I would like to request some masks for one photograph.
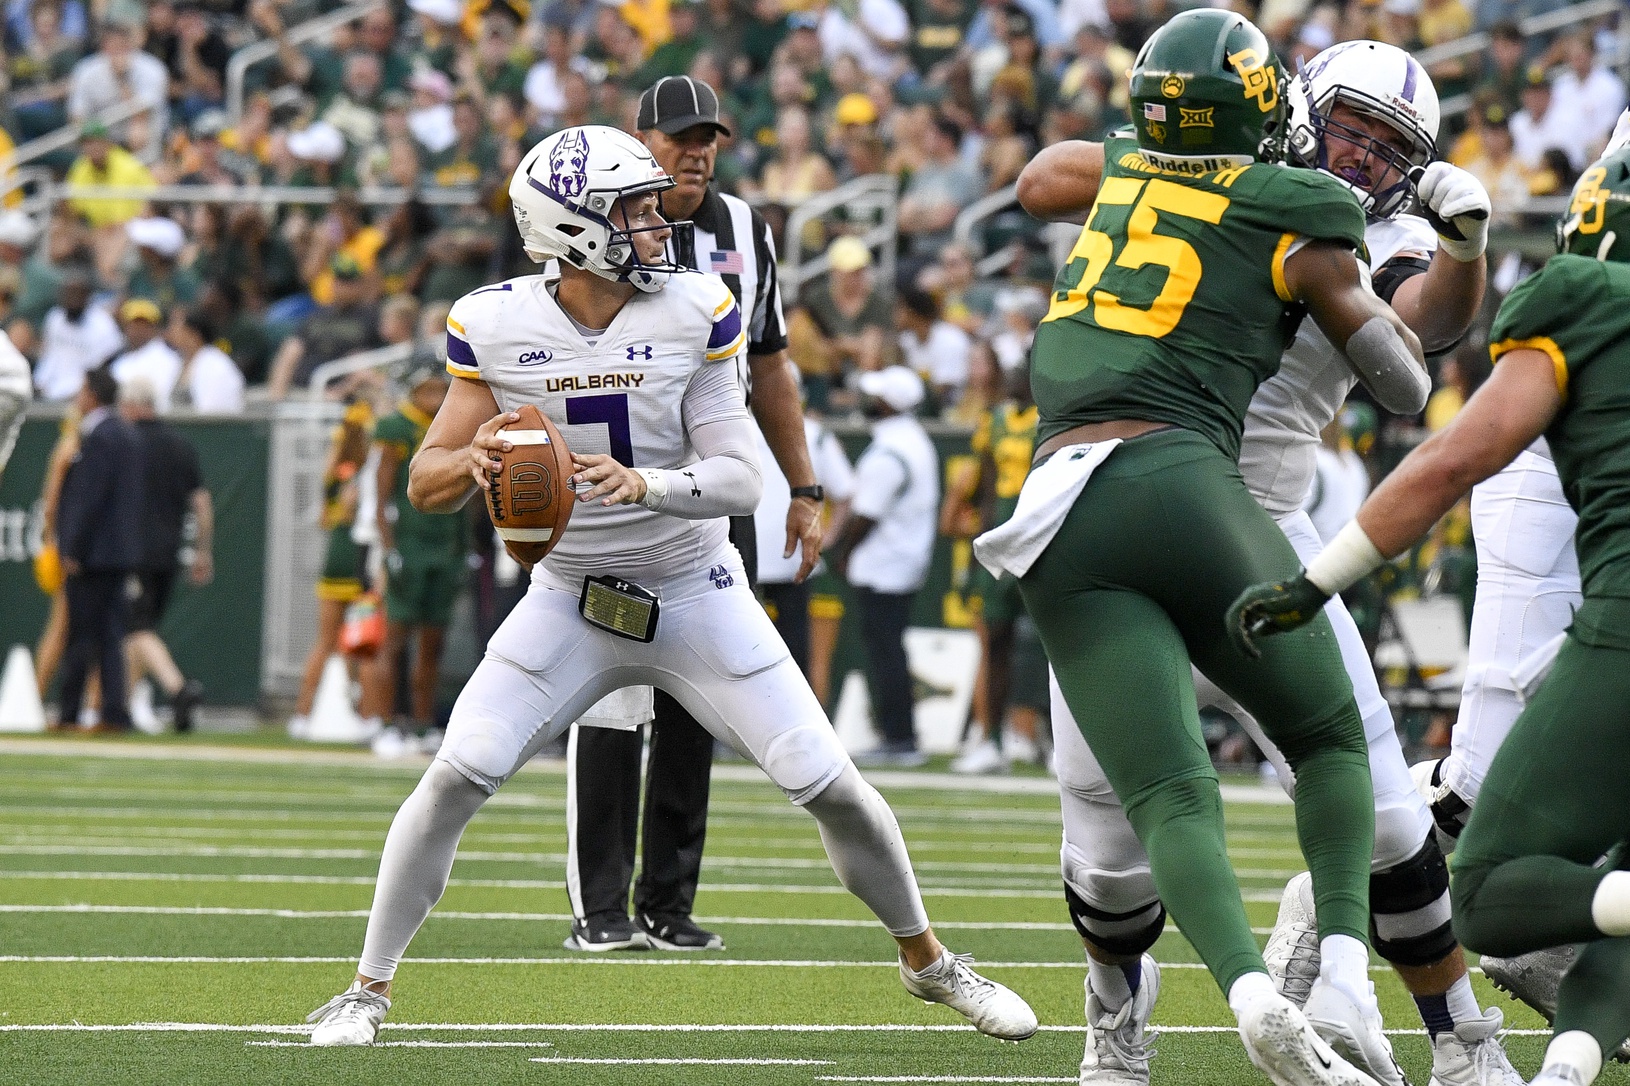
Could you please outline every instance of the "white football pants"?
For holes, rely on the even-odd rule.
[[[1458,718],[1453,729],[1452,749],[1441,770],[1441,780],[1468,803],[1474,803],[1493,758],[1524,705],[1512,676],[1535,652],[1566,630],[1581,599],[1580,575],[1574,541],[1577,517],[1564,495],[1552,460],[1525,450],[1505,469],[1472,489],[1471,518],[1477,557],[1477,583],[1469,642],[1469,657]]]
[[[1147,858],[1100,766],[1089,750],[1050,671],[1052,719],[1063,812],[1064,836],[1061,854],[1064,880],[1089,904],[1106,912],[1127,913],[1147,906],[1156,896]],[[1338,595],[1326,605],[1365,725],[1376,808],[1376,836],[1372,870],[1383,871],[1419,853],[1432,827],[1430,811],[1414,788],[1389,707],[1381,694],[1368,653],[1354,622]],[[1253,719],[1197,670],[1194,679],[1201,707],[1216,706],[1236,717],[1272,762],[1287,793],[1294,796],[1294,777],[1286,761]],[[1276,519],[1305,566],[1324,548],[1306,513],[1299,510]]]
[[[395,817],[386,841],[359,972],[373,979],[390,979],[409,943],[446,886],[460,834],[482,804],[532,756],[606,694],[629,685],[652,685],[668,691],[714,736],[753,761],[797,804],[811,811],[839,880],[874,912],[893,936],[912,936],[927,930],[928,921],[899,826],[885,801],[858,773],[770,620],[754,598],[737,559],[714,578],[706,568],[645,586],[662,596],[656,639],[649,643],[632,641],[593,627],[578,614],[579,588],[541,570],[529,591],[493,636],[483,659],[455,704],[444,742],[429,770]]]

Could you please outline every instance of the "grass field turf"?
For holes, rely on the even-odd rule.
[[[0,752],[0,1083],[343,1083],[804,1084],[828,1082],[1074,1082],[1081,1049],[1081,953],[1057,889],[1058,799],[1033,781],[1004,792],[944,788],[941,778],[890,775],[880,779],[907,835],[934,922],[947,943],[1033,1002],[1044,1030],[1019,1046],[977,1036],[949,1011],[910,999],[899,985],[888,938],[829,871],[812,821],[748,768],[717,773],[698,917],[725,935],[728,949],[709,955],[622,954],[584,957],[565,952],[564,777],[549,765],[523,771],[470,825],[447,894],[408,952],[381,1047],[340,1051],[305,1048],[304,1015],[348,983],[360,945],[383,833],[423,767],[264,749],[83,741],[67,757],[58,741],[6,740]],[[1182,936],[1169,931],[1154,951],[1164,967],[1154,1083],[1215,1086],[1262,1082],[1241,1051],[1225,1003]],[[1300,867],[1288,806],[1238,801],[1229,805],[1229,836],[1253,923],[1267,931],[1283,881]],[[1430,1057],[1412,1005],[1392,974],[1373,972],[1402,1063],[1417,1086],[1426,1086]],[[1477,976],[1480,996],[1507,1010],[1513,1059],[1532,1075],[1543,1047],[1539,1018],[1496,994]],[[1630,1073],[1612,1067],[1603,1083],[1630,1084]]]

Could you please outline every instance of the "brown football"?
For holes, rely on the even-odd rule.
[[[552,550],[567,528],[576,500],[568,482],[574,469],[571,454],[555,424],[533,404],[518,407],[519,421],[498,431],[498,436],[512,443],[512,451],[497,454],[503,470],[489,475],[488,510],[493,523],[511,556],[529,568]]]

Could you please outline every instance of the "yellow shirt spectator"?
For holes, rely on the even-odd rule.
[[[617,9],[621,17],[640,37],[646,56],[673,36],[669,16],[670,0],[626,0]]]
[[[69,168],[65,179],[71,190],[78,186],[112,186],[145,189],[155,188],[155,182],[150,172],[132,153],[103,139],[87,139],[83,153]],[[147,202],[142,198],[71,197],[68,202],[71,210],[82,217],[92,226],[97,228],[122,224],[141,215]]]
[[[339,246],[334,255],[338,258],[348,257],[354,261],[365,278],[376,271],[378,255],[386,240],[385,231],[373,226],[364,226],[348,240]],[[332,303],[334,277],[331,260],[321,273],[312,281],[310,291],[314,301],[325,306]]]
[[[0,128],[0,163],[8,160],[15,150],[14,140],[4,128]],[[20,189],[11,189],[0,202],[0,206],[7,208],[15,208],[21,205],[23,199],[23,195]],[[16,176],[16,164],[10,164],[0,175],[0,180],[9,181]]]

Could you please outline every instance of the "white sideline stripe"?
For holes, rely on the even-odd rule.
[[[656,1065],[719,1066],[830,1066],[833,1061],[811,1059],[775,1058],[608,1058],[532,1057],[529,1062],[548,1064],[609,1065]]]
[[[234,874],[160,872],[59,871],[0,870],[1,879],[191,882],[315,885],[373,886],[376,880],[373,876],[329,876],[244,873]],[[1051,900],[1060,896],[1058,889],[1006,889],[999,886],[938,886],[924,885],[919,887],[924,896]],[[744,884],[710,884],[709,893],[777,893],[784,894],[849,895],[849,891],[840,885]],[[532,890],[564,890],[564,880],[485,879],[449,878],[448,887]],[[1264,891],[1257,895],[1247,894],[1245,900],[1278,903],[1282,894]]]
[[[163,742],[137,744],[77,737],[70,739],[0,739],[0,754],[139,760],[288,765],[292,763],[341,767],[367,768],[393,775],[428,764],[429,757],[383,765],[371,752],[315,751],[298,747],[261,749]],[[863,775],[874,785],[889,788],[997,794],[1057,796],[1058,782],[1048,777],[966,776],[946,773],[891,771],[868,771]],[[1221,787],[1223,801],[1233,803],[1288,807],[1292,802],[1278,786],[1224,783]],[[767,778],[755,766],[726,764],[714,766],[714,780],[768,784]],[[534,759],[521,770],[526,775],[565,776],[566,762]]]
[[[368,918],[369,910],[303,910],[262,908],[140,906],[79,904],[53,905],[0,904],[0,914],[116,914],[182,916],[265,917],[284,919],[347,919]],[[752,917],[704,917],[700,921],[717,925],[810,927],[870,929],[878,927],[876,920],[822,918]],[[431,919],[488,921],[565,922],[575,919],[571,914],[514,912],[437,911],[431,914]],[[934,928],[944,930],[1074,931],[1073,924],[1060,922],[1011,922],[935,921]],[[1270,927],[1252,927],[1253,935],[1270,935],[1274,929]],[[1179,929],[1169,923],[1163,930],[1163,934],[1179,934]]]
[[[550,966],[710,968],[859,968],[896,969],[896,961],[823,960],[819,959],[717,959],[690,957],[657,957],[636,953],[626,957],[601,955],[562,957],[446,957],[402,958],[402,964],[441,965]],[[353,964],[355,956],[214,956],[198,955],[170,956],[118,955],[0,955],[0,964]],[[1085,969],[1083,962],[1079,961],[978,961],[980,969]],[[1206,970],[1202,962],[1160,962],[1161,970]],[[1378,973],[1390,972],[1390,966],[1371,964],[1368,971]]]
[[[534,1049],[555,1047],[550,1041],[455,1041],[407,1040],[403,1041],[376,1041],[371,1044],[371,1048],[424,1048],[447,1049],[524,1048]],[[268,1041],[246,1041],[245,1045],[251,1047],[297,1048],[314,1048],[309,1042],[272,1040]]]
[[[975,1027],[966,1024],[640,1024],[529,1023],[384,1023],[381,1030],[447,1032],[666,1033],[919,1033],[972,1032]],[[251,1033],[277,1035],[309,1035],[314,1027],[309,1025],[158,1022],[122,1024],[86,1024],[76,1022],[56,1024],[0,1024],[0,1032],[92,1032],[121,1033],[163,1032],[196,1033]],[[1154,1024],[1150,1028],[1173,1034],[1237,1034],[1237,1026],[1170,1026]],[[1042,1025],[1037,1032],[1077,1034],[1085,1032],[1085,1025]],[[1551,1036],[1548,1029],[1507,1029],[1502,1033],[1515,1036]],[[1382,1032],[1395,1036],[1426,1036],[1425,1029],[1386,1029]]]
[[[988,1083],[992,1084],[1025,1083],[1076,1083],[1078,1078],[1070,1077],[1021,1076],[818,1076],[814,1080],[820,1082],[867,1083]]]

